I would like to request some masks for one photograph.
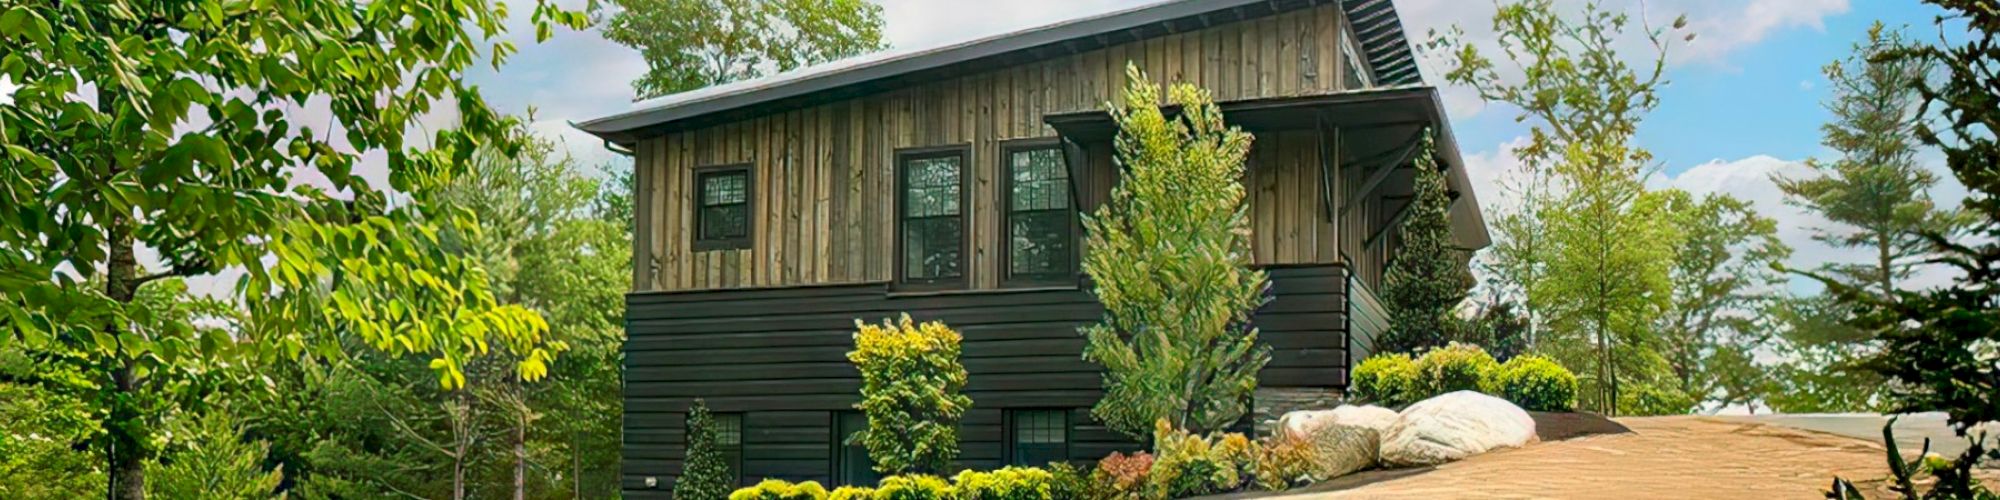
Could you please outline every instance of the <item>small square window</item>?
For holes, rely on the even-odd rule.
[[[753,223],[751,206],[752,192],[750,167],[745,165],[697,169],[696,174],[695,219],[696,229],[694,247],[696,251],[739,249],[750,248]]]
[[[1069,411],[1060,409],[1042,409],[1038,410],[1011,410],[1008,414],[1008,425],[1007,458],[1009,464],[1019,466],[1040,466],[1052,462],[1068,460]]]
[[[868,423],[866,415],[856,411],[841,411],[834,414],[834,429],[837,440],[833,443],[836,451],[834,458],[834,477],[836,485],[875,486],[882,476],[874,470],[874,464],[865,446],[849,441],[860,431],[867,428]]]

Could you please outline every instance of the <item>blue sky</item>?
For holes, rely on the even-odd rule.
[[[1877,19],[1893,27],[1907,24],[1914,39],[1934,40],[1933,8],[1912,0],[1603,0],[1602,5],[1662,24],[1685,13],[1697,39],[1674,47],[1661,106],[1643,122],[1637,142],[1654,153],[1661,169],[1653,185],[1678,187],[1699,193],[1722,192],[1751,200],[1762,213],[1779,221],[1784,239],[1798,248],[1793,264],[1799,267],[1859,257],[1851,252],[1828,248],[1811,241],[1811,230],[1827,222],[1785,204],[1768,179],[1771,174],[1803,175],[1805,158],[1829,156],[1819,142],[1819,126],[1828,116],[1821,103],[1828,96],[1821,67],[1844,56]],[[482,70],[471,75],[491,103],[509,113],[538,107],[536,131],[564,142],[566,149],[585,165],[629,165],[629,161],[608,153],[596,140],[569,127],[568,123],[628,110],[632,94],[628,84],[645,69],[637,52],[603,40],[595,31],[559,33],[547,43],[533,45],[517,27],[521,51],[499,71]],[[885,37],[897,49],[923,48],[1141,5],[1155,0],[872,0],[885,6]],[[1480,201],[1489,211],[1508,202],[1495,182],[1519,167],[1507,150],[1527,133],[1508,108],[1484,105],[1469,90],[1445,85],[1435,75],[1439,66],[1435,60],[1425,62],[1430,83],[1440,85]],[[1461,25],[1473,43],[1490,42],[1489,20],[1495,5],[1489,0],[1395,0],[1408,32],[1420,37],[1431,30]],[[1938,189],[1941,200],[1954,203],[1963,189],[1948,181]],[[1579,9],[1585,0],[1555,0],[1566,9]]]

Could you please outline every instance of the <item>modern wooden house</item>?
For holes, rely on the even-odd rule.
[[[633,289],[629,297],[623,456],[624,486],[629,497],[665,496],[682,465],[684,411],[703,397],[721,421],[723,446],[744,483],[771,477],[839,484],[873,481],[865,451],[841,442],[865,421],[850,406],[858,400],[859,376],[845,359],[856,318],[873,322],[905,312],[920,320],[944,320],[963,333],[973,407],[961,428],[963,466],[983,468],[1066,459],[1087,462],[1135,445],[1092,421],[1088,409],[1100,397],[1100,373],[1079,356],[1084,341],[1075,329],[1102,314],[1079,274],[1080,214],[1102,204],[1119,176],[1111,145],[1115,129],[1103,106],[1119,96],[1128,60],[1161,81],[1189,81],[1213,90],[1228,119],[1257,135],[1247,175],[1256,263],[1269,269],[1276,298],[1254,317],[1275,357],[1262,374],[1256,404],[1262,419],[1298,404],[1329,404],[1341,397],[1352,362],[1361,358],[1387,320],[1373,294],[1400,245],[1393,230],[1408,211],[1416,142],[1426,126],[1435,130],[1452,192],[1454,239],[1468,251],[1489,242],[1435,89],[1424,86],[1390,0],[1175,0],[936,49],[875,55],[637,103],[633,111],[579,125],[635,157],[637,170]]]

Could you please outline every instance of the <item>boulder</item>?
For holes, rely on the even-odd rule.
[[[1378,434],[1383,433],[1396,421],[1398,415],[1395,411],[1372,405],[1342,405],[1330,410],[1316,410],[1287,412],[1278,419],[1279,428],[1294,438],[1306,439],[1316,430],[1331,426],[1358,426],[1375,430]]]
[[[1346,425],[1329,425],[1313,430],[1306,439],[1312,465],[1311,475],[1318,480],[1332,479],[1375,466],[1379,461],[1380,434],[1372,428]]]
[[[1513,404],[1501,399],[1471,391],[1458,391],[1438,396],[1413,404],[1401,412],[1396,421],[1382,436],[1380,458],[1385,462],[1400,466],[1434,465],[1457,460],[1499,448],[1524,446],[1536,438],[1535,423],[1529,414]]]

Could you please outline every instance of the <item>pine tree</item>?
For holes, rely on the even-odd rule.
[[[735,481],[722,455],[716,448],[716,437],[711,415],[703,400],[696,399],[687,416],[686,433],[687,444],[686,461],[682,474],[673,487],[673,498],[680,500],[721,500],[728,496]]]
[[[1413,352],[1426,348],[1443,346],[1454,340],[1467,340],[1469,325],[1453,315],[1454,308],[1465,298],[1472,281],[1464,254],[1452,246],[1449,216],[1451,200],[1434,156],[1435,148],[1431,135],[1426,132],[1416,162],[1416,186],[1410,214],[1397,231],[1403,249],[1390,264],[1384,278],[1383,301],[1391,317],[1390,328],[1377,342],[1376,352]]]
[[[1269,347],[1256,345],[1257,329],[1250,325],[1250,315],[1267,300],[1267,275],[1252,268],[1242,173],[1252,136],[1226,125],[1207,91],[1183,83],[1170,87],[1167,101],[1181,106],[1181,114],[1170,121],[1159,109],[1160,89],[1131,65],[1123,104],[1112,112],[1121,129],[1116,144],[1123,176],[1107,204],[1085,219],[1089,252],[1083,265],[1106,312],[1104,322],[1082,328],[1088,340],[1084,358],[1104,366],[1104,394],[1092,414],[1114,430],[1143,441],[1151,438],[1154,423],[1163,418],[1178,428],[1201,432],[1224,427],[1246,413],[1258,372],[1270,359]]]
[[[1933,72],[1935,65],[1919,59],[1882,59],[1877,56],[1904,43],[1904,37],[1897,31],[1887,31],[1878,23],[1870,29],[1868,41],[1856,44],[1851,58],[1825,66],[1824,71],[1835,93],[1826,106],[1835,118],[1823,126],[1823,144],[1842,155],[1834,160],[1809,162],[1815,175],[1800,177],[1772,176],[1788,202],[1826,217],[1834,226],[1816,228],[1814,239],[1835,247],[1867,250],[1871,259],[1858,263],[1829,263],[1820,272],[1850,285],[1866,289],[1887,298],[1931,250],[1919,232],[1925,230],[1947,230],[1956,223],[1954,212],[1936,207],[1927,191],[1937,183],[1936,176],[1918,163],[1915,124],[1921,97],[1910,83]]]

